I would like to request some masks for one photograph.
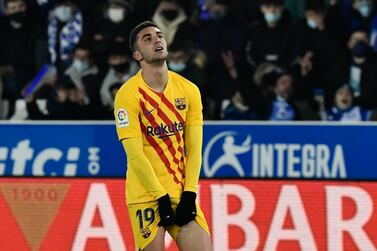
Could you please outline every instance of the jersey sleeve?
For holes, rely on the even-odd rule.
[[[190,92],[189,97],[188,108],[188,112],[186,118],[186,125],[203,125],[203,121],[202,106],[201,97],[199,89],[194,84],[193,87]]]
[[[166,192],[161,184],[160,184],[155,172],[150,162],[144,153],[142,140],[139,136],[135,138],[128,138],[122,141],[122,143],[127,155],[128,164],[128,168],[132,170],[136,175],[140,182],[151,195],[156,199],[161,197],[166,194]]]
[[[118,138],[120,141],[126,138],[141,137],[141,131],[139,117],[139,109],[140,111],[138,100],[138,96],[131,91],[127,91],[127,89],[122,89],[117,92],[114,104],[114,113]]]
[[[203,126],[186,126],[185,135],[186,154],[187,158],[187,162],[185,170],[185,178],[184,191],[197,192],[198,182],[199,180],[200,170],[202,162],[202,155],[201,157],[202,152],[203,130]]]

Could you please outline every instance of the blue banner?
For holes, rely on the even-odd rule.
[[[58,124],[52,123],[42,124],[38,123],[34,124],[28,124],[0,124],[0,176],[55,176],[59,177],[63,176],[70,177],[125,177],[126,169],[126,157],[121,145],[117,138],[115,124],[108,123],[102,124],[88,124],[70,123]]]
[[[204,127],[203,158],[201,177],[223,177],[328,179],[377,180],[377,169],[374,168],[377,162],[377,125],[370,124],[350,125],[331,123],[302,124],[240,123],[207,122]],[[106,122],[101,124],[82,123],[46,124],[41,123],[25,124],[0,124],[0,176],[14,176],[103,177],[125,177],[126,171],[126,158],[122,147],[117,138],[115,125]]]

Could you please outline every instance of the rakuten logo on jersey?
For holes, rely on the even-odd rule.
[[[166,124],[161,123],[161,124],[155,127],[149,126],[146,127],[147,131],[147,136],[156,136],[160,138],[167,137],[174,135],[182,131],[184,127],[184,123],[179,122],[175,122],[173,123],[168,125]]]
[[[32,176],[76,176],[77,174],[78,163],[82,154],[82,150],[78,147],[69,147],[65,150],[52,147],[36,150],[37,147],[33,147],[29,138],[18,142],[16,146],[12,148],[0,146],[0,176],[8,175],[17,176],[24,176],[29,174]],[[100,158],[99,154],[100,150],[98,147],[88,147],[87,167],[90,175],[97,175],[100,170]]]

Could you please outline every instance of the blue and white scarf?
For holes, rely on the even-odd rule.
[[[351,106],[350,108],[343,110],[335,106],[325,112],[327,116],[326,119],[329,121],[369,121],[371,116],[371,111],[360,108],[362,107],[356,106]]]
[[[276,121],[291,121],[295,119],[295,111],[292,105],[283,98],[279,96],[277,96],[275,101],[272,104],[272,108],[269,120]]]
[[[61,60],[67,60],[72,52],[79,41],[82,34],[83,22],[81,13],[77,10],[73,18],[66,23],[62,29],[59,37],[60,41],[60,56]],[[55,64],[57,60],[57,55],[56,48],[58,28],[58,21],[56,17],[52,13],[48,27],[48,47],[50,55],[51,64]]]

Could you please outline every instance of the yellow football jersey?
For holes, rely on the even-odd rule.
[[[186,160],[184,149],[184,133],[186,125],[203,125],[202,106],[199,89],[192,83],[183,77],[171,71],[168,72],[168,82],[163,93],[158,93],[152,90],[144,81],[140,70],[135,76],[131,78],[121,87],[117,93],[115,101],[114,109],[117,131],[119,140],[135,137],[142,137],[143,141],[143,151],[150,162],[155,172],[160,183],[171,197],[179,198],[183,189],[184,181],[184,172]],[[143,181],[138,179],[133,170],[137,168],[144,168],[141,166],[128,166],[127,172],[126,193],[127,204],[151,201],[155,199],[146,190],[143,185]]]

